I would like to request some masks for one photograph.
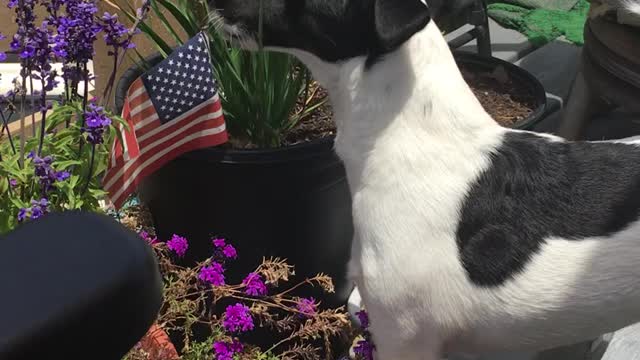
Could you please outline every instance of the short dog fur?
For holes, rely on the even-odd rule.
[[[262,42],[266,49],[294,54],[305,63],[330,94],[338,130],[335,147],[346,168],[353,199],[353,218],[356,231],[349,270],[370,315],[378,360],[435,360],[449,353],[476,353],[511,350],[540,350],[590,339],[640,320],[640,148],[632,143],[569,142],[555,136],[501,128],[484,110],[463,79],[448,46],[431,16],[429,7],[419,0],[214,0],[211,5],[222,21],[225,33],[250,49],[256,49],[259,19],[262,10]]]

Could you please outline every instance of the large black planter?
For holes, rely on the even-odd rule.
[[[175,232],[190,239],[190,247],[184,260],[187,264],[206,259],[212,252],[211,236],[225,237],[238,249],[239,259],[228,266],[227,278],[230,283],[237,283],[265,257],[286,258],[296,269],[296,281],[322,272],[332,277],[336,286],[336,294],[325,295],[316,287],[300,294],[313,297],[332,307],[346,305],[352,286],[345,278],[353,231],[351,212],[351,199],[344,168],[333,149],[333,138],[312,143],[278,149],[260,150],[232,150],[221,148],[211,148],[192,152],[179,157],[148,177],[138,189],[140,200],[149,207],[159,239],[169,239]],[[116,106],[121,108],[128,85],[141,74],[142,69],[132,68],[121,79],[117,87]]]
[[[514,124],[511,128],[526,130],[530,130],[546,116],[547,99],[545,89],[540,81],[532,74],[518,66],[498,58],[484,56],[468,52],[460,51],[454,51],[454,56],[457,63],[460,67],[464,66],[466,69],[475,70],[479,72],[493,72],[498,66],[502,66],[506,71],[511,79],[518,84],[528,89],[533,94],[535,105],[534,111],[525,118]]]

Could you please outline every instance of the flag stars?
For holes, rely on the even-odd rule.
[[[188,54],[187,54],[186,58],[187,56],[187,59],[191,60],[192,59],[192,55],[190,53]]]
[[[184,54],[181,52],[179,52],[178,55],[180,58],[184,58]]]
[[[174,78],[171,82],[171,85],[176,85],[177,83],[177,82]]]
[[[164,69],[162,67],[158,69],[159,74],[160,73],[164,73]]]
[[[194,49],[193,45],[189,45],[188,48],[189,50],[193,50]]]
[[[168,63],[170,64],[168,65],[172,65],[171,66],[175,64],[173,63],[175,63],[173,59],[170,59]]]
[[[197,80],[198,78],[198,81],[202,81],[203,80],[203,76],[199,75],[201,76],[198,76]]]
[[[169,94],[173,94],[174,91],[171,87],[168,91]]]
[[[179,69],[180,68],[182,67],[182,62],[178,61],[176,65]]]
[[[165,92],[166,90],[166,88],[165,87],[161,87],[160,90],[160,92]]]

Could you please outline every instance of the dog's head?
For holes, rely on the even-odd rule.
[[[223,28],[228,36],[239,38],[243,44],[261,44],[267,49],[274,49],[296,53],[303,52],[314,56],[324,62],[334,63],[363,56],[370,60],[393,51],[428,24],[431,18],[428,6],[421,0],[209,0],[210,7],[221,16],[224,24]]]

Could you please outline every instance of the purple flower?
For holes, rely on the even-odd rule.
[[[28,212],[26,208],[21,208],[18,213],[17,218],[18,222],[20,223],[24,221],[28,218]]]
[[[213,262],[210,266],[206,266],[202,268],[199,275],[199,279],[212,285],[217,286],[221,286],[225,285],[225,281],[224,270],[223,266],[219,263]]]
[[[225,239],[219,238],[217,238],[212,240],[213,244],[216,248],[221,248],[225,246],[226,244]]]
[[[239,303],[229,306],[226,309],[225,316],[223,321],[223,325],[225,329],[229,332],[244,332],[249,331],[254,329],[254,325],[253,320],[251,316],[250,309],[246,305]]]
[[[57,172],[55,176],[56,176],[56,180],[60,182],[61,181],[63,181],[69,178],[70,177],[70,173],[67,171],[60,171],[62,172]]]
[[[213,343],[213,348],[215,355],[215,359],[218,360],[232,360],[234,355],[229,346],[227,342],[225,342],[218,341]]]
[[[299,299],[296,305],[296,309],[300,312],[302,316],[308,317],[312,317],[316,315],[317,313],[317,307],[316,302],[314,298],[302,298],[300,299]]]
[[[27,157],[32,159],[35,169],[35,174],[39,179],[43,195],[51,191],[55,182],[64,181],[70,177],[70,173],[66,171],[57,172],[52,166],[54,159],[52,156],[41,157],[32,152],[31,151]]]
[[[182,257],[185,255],[188,248],[188,242],[186,238],[173,234],[172,239],[167,242],[167,247],[174,252],[180,257]]]
[[[11,187],[16,187],[18,185],[18,181],[15,179],[11,179],[10,178],[9,183]]]
[[[214,342],[213,347],[214,352],[216,356],[216,360],[232,360],[234,355],[242,352],[243,348],[242,344],[235,338],[231,343],[219,341]]]
[[[100,144],[104,142],[103,135],[106,130],[111,124],[111,120],[104,112],[103,108],[95,104],[95,100],[88,104],[89,110],[85,112],[85,126],[81,129],[87,136],[87,141],[92,144]]]
[[[243,280],[243,284],[246,287],[245,292],[247,295],[254,296],[263,296],[267,294],[267,288],[260,274],[252,272]]]
[[[231,245],[226,245],[222,251],[225,257],[229,259],[236,259],[237,257],[237,252],[235,248]]]
[[[357,344],[353,349],[355,354],[360,358],[364,360],[373,360],[373,355],[375,348],[375,347],[371,341],[367,340],[360,340]]]
[[[34,220],[40,218],[49,212],[48,205],[49,207],[49,201],[45,198],[38,200],[31,200],[31,207],[27,208],[21,208],[18,213],[17,218],[18,222],[22,222],[28,219]]]
[[[363,329],[367,329],[370,325],[368,314],[366,311],[362,310],[363,311],[356,312],[356,316],[357,316]]]
[[[140,237],[145,240],[148,244],[153,245],[157,243],[157,237],[153,237],[153,238],[145,231],[141,231],[139,234]]]

